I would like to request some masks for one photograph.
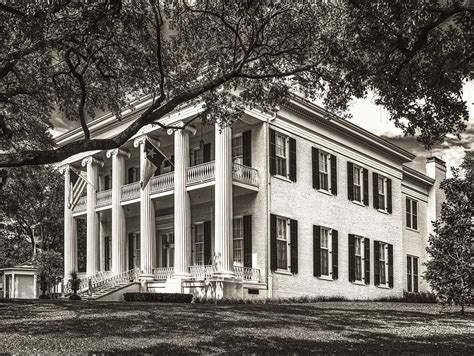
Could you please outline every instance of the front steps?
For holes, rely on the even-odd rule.
[[[90,296],[87,290],[79,295],[84,300],[89,300],[112,301],[123,301],[123,294],[129,292],[134,292],[140,290],[140,284],[137,282],[124,282],[111,286],[106,286],[103,288],[94,291]]]

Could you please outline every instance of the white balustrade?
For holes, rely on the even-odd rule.
[[[192,278],[196,280],[202,280],[206,279],[211,278],[216,271],[216,267],[213,265],[194,265],[196,266],[191,266],[189,267],[190,273]]]
[[[237,163],[233,163],[232,170],[233,179],[240,182],[258,187],[258,172],[259,171],[254,168],[243,165]]]
[[[174,273],[174,267],[161,267],[153,269],[153,273],[154,279],[162,280],[166,280],[172,277]]]
[[[73,211],[75,212],[79,212],[87,210],[86,209],[86,195],[80,197]]]
[[[111,205],[112,195],[112,191],[110,188],[109,190],[101,191],[97,193],[97,200],[96,207],[103,207],[109,205]]]
[[[215,174],[215,161],[212,161],[201,164],[189,167],[187,170],[187,185],[194,185],[203,183],[214,180]]]
[[[174,186],[174,172],[170,172],[168,173],[162,174],[158,176],[152,177],[150,182],[151,186],[151,192],[152,194],[165,191],[172,190],[173,190]]]
[[[136,182],[128,184],[122,186],[122,194],[121,201],[126,201],[130,200],[137,199],[140,197],[140,182]]]
[[[237,278],[242,279],[248,281],[260,281],[260,270],[258,269],[246,267],[238,266],[234,266],[234,271],[236,275]]]

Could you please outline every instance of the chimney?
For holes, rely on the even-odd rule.
[[[427,213],[428,217],[428,229],[429,233],[433,233],[433,227],[431,222],[439,218],[441,209],[441,204],[445,199],[445,195],[443,190],[441,189],[440,184],[446,177],[446,163],[439,158],[435,157],[428,157],[426,161],[426,175],[436,180],[435,181],[429,192]]]

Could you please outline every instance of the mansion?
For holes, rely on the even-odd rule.
[[[201,106],[189,106],[161,119],[160,123],[176,128],[164,130],[157,125],[148,125],[118,150],[83,152],[62,162],[65,176],[64,247],[65,281],[78,269],[78,221],[86,225],[85,271],[80,271],[83,290],[107,284],[109,288],[95,295],[97,299],[113,299],[125,291],[139,290],[153,292],[191,293],[197,296],[240,298],[291,297],[307,295],[363,299],[401,296],[403,291],[416,292],[429,290],[426,281],[422,278],[429,234],[433,231],[431,222],[437,218],[444,196],[438,185],[446,176],[445,163],[437,158],[428,158],[425,173],[405,166],[414,159],[414,155],[347,121],[338,118],[298,96],[294,96],[289,102],[273,113],[262,112],[256,109],[246,110],[239,121],[231,127],[201,125],[199,116],[205,109]],[[151,102],[145,98],[134,103],[135,109],[124,112],[120,121],[110,113],[91,121],[89,127],[93,138],[106,138],[123,131]],[[146,186],[140,187],[141,174],[147,159],[145,144],[149,140],[165,157]],[[83,173],[87,183],[76,205],[70,206],[73,172]],[[83,137],[79,127],[56,138],[60,146]]]

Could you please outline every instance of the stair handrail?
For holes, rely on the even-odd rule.
[[[89,295],[90,294],[94,293],[94,289],[96,291],[103,289],[105,287],[114,287],[121,283],[126,281],[133,282],[137,281],[141,271],[137,268],[135,268],[130,270],[116,274],[113,274],[97,280],[93,281],[91,280],[89,291]]]

